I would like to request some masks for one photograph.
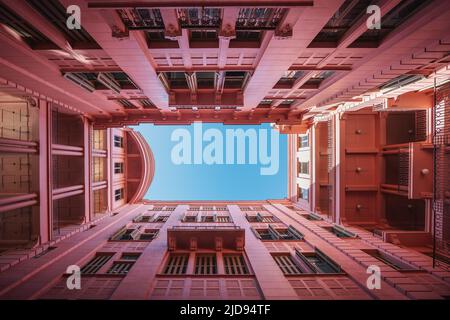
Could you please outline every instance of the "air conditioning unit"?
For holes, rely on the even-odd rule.
[[[97,79],[98,81],[109,89],[113,91],[118,94],[120,93],[121,89],[121,88],[118,82],[115,80],[113,76],[107,73],[99,73],[97,77]]]
[[[73,73],[66,73],[62,76],[66,79],[71,81],[77,85],[92,93],[93,92],[96,90],[93,84],[88,80],[81,74]]]

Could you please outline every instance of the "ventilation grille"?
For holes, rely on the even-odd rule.
[[[409,163],[410,157],[409,152],[402,152],[400,153],[399,154],[398,162],[399,168],[399,178],[398,185],[401,186],[409,186]]]
[[[426,140],[427,136],[427,111],[425,110],[420,110],[415,112],[415,141],[422,141]]]
[[[450,158],[450,84],[446,84],[436,89],[436,103],[434,111],[434,124],[433,141],[435,149],[434,156],[434,165],[435,169],[434,184],[434,188],[435,192],[433,210],[434,208],[434,227],[433,234],[434,234],[436,254],[433,259],[436,264],[442,264],[439,259],[448,255],[450,251]]]

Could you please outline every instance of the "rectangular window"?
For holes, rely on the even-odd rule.
[[[206,255],[202,254],[196,256],[195,269],[195,274],[201,274],[206,275],[213,274],[217,274],[217,266],[216,255],[214,254],[210,254]]]
[[[303,216],[308,220],[313,221],[317,221],[324,220],[321,217],[314,214],[313,214],[309,213],[311,214],[301,215]]]
[[[291,275],[300,274],[303,272],[300,268],[296,263],[293,258],[290,254],[285,254],[281,255],[274,255],[273,257],[277,264],[285,275]]]
[[[121,229],[115,234],[111,237],[111,240],[116,241],[120,241],[137,240],[139,237],[139,229],[137,229],[124,227]]]
[[[102,181],[105,180],[105,169],[104,171],[105,166],[105,162],[104,158],[97,157],[93,157],[93,181],[96,182]]]
[[[342,268],[338,265],[332,260],[318,249],[313,253],[308,253],[304,254],[297,249],[295,250],[296,254],[305,264],[308,268],[309,273],[322,273],[329,274],[340,273]]]
[[[257,237],[261,240],[303,240],[304,235],[294,228],[295,227],[290,226],[287,228],[275,228],[270,225],[267,229],[252,229]]]
[[[113,255],[113,253],[109,253],[107,254],[96,254],[96,256],[92,259],[84,266],[81,269],[81,273],[84,274],[94,274],[98,272],[102,266],[103,266],[110,260]]]
[[[228,254],[223,256],[225,272],[226,274],[237,275],[245,275],[249,274],[249,271],[245,262],[244,256],[240,255],[236,255]]]
[[[250,222],[259,222],[258,219],[257,215],[250,215],[246,214],[246,219]]]
[[[308,175],[309,173],[309,162],[299,162],[299,165],[298,170],[299,174],[304,174]]]
[[[230,219],[230,217],[228,216],[216,216],[216,222],[221,223],[226,223],[231,222]]]
[[[163,273],[166,274],[174,275],[181,274],[186,274],[187,267],[189,258],[189,254],[171,254],[164,269]]]
[[[201,219],[202,222],[215,222],[214,220],[214,216],[202,216]]]
[[[141,215],[137,217],[133,220],[133,222],[138,223],[148,223],[152,221],[153,215]]]
[[[197,215],[187,215],[183,218],[183,222],[188,222],[192,223],[197,222]]]
[[[303,239],[304,235],[294,228],[295,227],[290,226],[287,228],[273,228],[270,224],[268,230],[269,231],[274,239],[281,240],[299,240]]]
[[[298,198],[301,199],[308,201],[309,199],[309,187],[308,189],[302,188],[299,187],[298,190]]]
[[[367,249],[369,250],[361,250],[363,251],[371,256],[397,270],[415,270],[416,268],[400,260],[395,257],[376,249],[370,250],[372,249]]]
[[[134,264],[134,261],[121,261],[119,262],[114,262],[110,269],[106,272],[109,274],[115,274],[124,275],[128,273],[131,268]]]
[[[122,253],[121,258],[121,260],[124,260],[135,261],[139,258],[141,254],[139,253]]]
[[[158,235],[159,231],[160,230],[154,229],[147,229],[142,233],[140,234],[139,239],[139,240],[150,241],[148,240],[153,240]]]
[[[300,135],[298,139],[299,143],[299,148],[304,148],[309,147],[309,136],[307,135],[302,135],[301,137]]]
[[[356,235],[346,230],[341,227],[337,226],[333,226],[331,227],[324,227],[324,229],[336,235],[337,237],[342,238],[356,238]]]
[[[123,174],[124,172],[124,163],[122,162],[115,162],[114,165],[114,173],[117,174]]]
[[[115,201],[119,201],[123,199],[124,197],[124,189],[122,188],[118,189],[116,189],[115,192]]]
[[[103,150],[106,148],[105,145],[105,137],[106,131],[104,130],[93,130],[93,149],[99,150]]]
[[[261,240],[275,240],[273,237],[273,236],[269,231],[268,229],[252,229],[257,238]]]
[[[161,215],[157,217],[156,217],[153,222],[166,222],[169,216]]]
[[[114,139],[114,146],[119,148],[123,148],[123,137],[119,136],[116,136],[115,134]]]
[[[279,221],[272,215],[261,215],[259,212],[256,217],[258,222],[269,223],[274,223]]]

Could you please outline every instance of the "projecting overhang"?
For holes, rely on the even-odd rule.
[[[169,250],[190,250],[205,249],[220,250],[224,249],[235,250],[243,250],[245,243],[245,230],[236,226],[219,226],[213,225],[209,226],[201,225],[187,225],[185,226],[175,226],[167,230],[168,236],[168,246]]]

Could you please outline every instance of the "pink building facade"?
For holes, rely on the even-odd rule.
[[[0,172],[0,299],[199,299],[377,300],[448,299],[450,294],[449,124],[450,120],[449,5],[444,1],[379,1],[382,29],[367,29],[367,1],[283,1],[275,6],[267,1],[187,1],[174,6],[168,1],[73,1],[4,1],[0,1]],[[149,201],[144,199],[155,172],[154,156],[143,136],[128,127],[139,123],[190,124],[195,121],[243,124],[273,123],[280,132],[288,135],[288,197],[263,201]],[[81,28],[69,31],[63,18],[68,5],[77,5],[81,10]],[[81,288],[70,289],[72,267],[80,267]],[[379,277],[379,287],[372,284],[373,269]]]

